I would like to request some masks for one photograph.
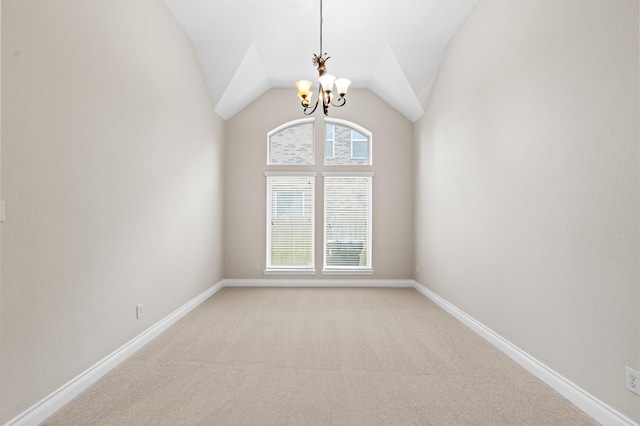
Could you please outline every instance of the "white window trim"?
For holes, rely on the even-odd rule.
[[[322,172],[322,176],[325,177],[325,176],[332,177],[373,177],[375,176],[375,172]]]
[[[296,126],[302,124],[311,123],[315,123],[315,117],[310,118],[304,118],[290,121],[279,126],[273,129],[267,133],[267,156],[266,165],[274,165],[286,167],[308,166],[315,165],[316,161],[315,156],[315,126],[312,126],[312,139],[313,143],[312,154],[312,164],[292,165],[271,164],[271,136],[287,128]]]
[[[321,273],[324,275],[374,275],[374,270],[371,265],[364,267],[327,267],[325,258],[326,254],[326,237],[324,229],[325,226],[326,210],[323,213],[323,261],[323,268]],[[322,177],[369,177],[373,178],[375,176],[375,172],[322,172]],[[373,240],[370,243],[370,251],[373,250]],[[373,201],[373,193],[371,198]],[[326,209],[326,205],[322,208]],[[372,257],[374,253],[370,253]]]
[[[358,269],[350,268],[324,268],[321,273],[324,275],[374,275],[374,270],[370,268],[365,269],[365,268]]]
[[[285,171],[265,171],[264,173],[265,177],[272,176],[290,176],[311,177],[315,177],[317,176],[317,172],[305,172]]]
[[[361,126],[355,123],[346,120],[334,118],[326,117],[324,119],[325,123],[335,124],[350,128],[359,132],[364,135],[368,137],[368,144],[369,160],[367,165],[373,165],[373,136],[372,132]],[[324,163],[326,164],[326,157],[325,155]],[[334,134],[334,140],[335,138],[335,132]]]
[[[316,275],[316,269],[302,268],[298,269],[292,268],[285,269],[281,268],[273,268],[264,270],[264,275]]]

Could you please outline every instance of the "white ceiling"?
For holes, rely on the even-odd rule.
[[[163,0],[193,41],[213,105],[221,118],[228,119],[270,88],[279,87],[292,88],[292,102],[297,102],[295,81],[302,79],[317,81],[317,72],[311,60],[314,53],[319,53],[320,35],[320,0]],[[323,0],[323,49],[332,58],[326,62],[327,70],[338,77],[346,77],[352,81],[351,88],[368,88],[413,122],[423,114],[422,99],[436,73],[447,43],[478,0]]]

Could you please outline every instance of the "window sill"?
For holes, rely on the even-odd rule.
[[[322,274],[325,275],[373,275],[375,270],[371,269],[323,269]]]
[[[271,269],[265,269],[264,274],[267,275],[274,275],[278,274],[285,275],[316,275],[316,269],[275,269]]]

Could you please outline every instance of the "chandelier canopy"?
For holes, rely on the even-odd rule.
[[[336,79],[334,75],[328,74],[324,63],[330,58],[327,53],[323,53],[322,44],[322,28],[323,24],[322,5],[322,0],[320,0],[320,47],[319,54],[313,54],[312,64],[316,66],[319,74],[318,96],[312,108],[311,104],[313,94],[310,90],[313,82],[306,80],[301,80],[295,83],[298,90],[298,97],[300,98],[304,114],[309,115],[313,113],[317,108],[321,99],[324,113],[328,115],[329,106],[342,107],[346,102],[346,94],[351,81],[345,78]],[[334,84],[338,98],[334,104]]]

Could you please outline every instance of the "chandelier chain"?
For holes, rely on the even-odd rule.
[[[322,44],[323,38],[322,40],[323,32],[323,11],[322,4],[323,4],[322,0],[320,0],[320,48],[319,55],[321,56],[323,55]]]
[[[347,79],[342,78],[337,80],[335,76],[328,74],[324,63],[330,58],[323,50],[323,0],[319,0],[320,4],[320,41],[320,52],[313,54],[312,63],[316,67],[319,74],[318,89],[318,95],[314,105],[312,107],[311,102],[313,94],[310,89],[312,82],[308,80],[300,80],[295,84],[298,89],[298,96],[304,109],[303,113],[310,116],[317,108],[321,100],[324,114],[328,115],[329,106],[340,107],[344,106],[346,102],[345,96],[347,92],[348,87],[351,82]],[[337,94],[334,96],[333,85],[335,81]]]

